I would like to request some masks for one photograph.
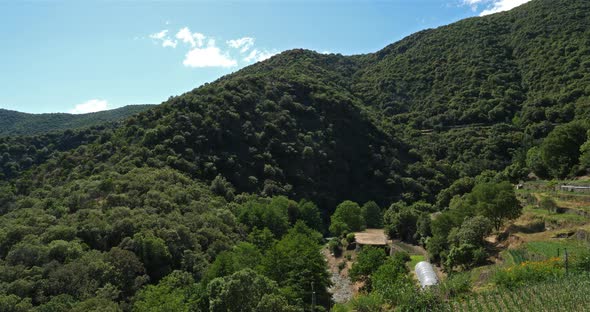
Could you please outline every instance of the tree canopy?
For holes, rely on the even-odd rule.
[[[391,237],[425,245],[433,259],[452,270],[470,266],[487,251],[484,238],[490,225],[495,230],[521,213],[511,185],[533,172],[542,177],[563,178],[587,172],[590,154],[587,121],[590,117],[590,1],[537,0],[500,14],[468,19],[439,28],[421,31],[371,54],[347,56],[298,49],[289,50],[118,121],[55,129],[42,120],[24,136],[0,136],[0,310],[79,311],[163,311],[166,306],[182,311],[196,307],[201,310],[226,309],[225,300],[235,299],[249,310],[281,311],[301,308],[310,297],[312,281],[318,293],[318,304],[330,307],[328,272],[320,251],[322,234],[338,235],[380,225],[380,207],[384,207],[382,223]],[[395,274],[391,281],[384,276],[402,269],[386,260],[381,271],[357,268],[386,302],[410,303],[416,297],[404,297],[382,285],[391,282],[413,295],[415,290]],[[23,127],[10,126],[9,133],[23,133]],[[255,289],[238,289],[249,282]]]

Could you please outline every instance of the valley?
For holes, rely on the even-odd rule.
[[[287,50],[153,106],[130,107],[87,115],[33,115],[1,111],[0,137],[0,311],[226,312],[389,311],[522,311],[585,310],[583,290],[590,284],[590,193],[584,188],[590,185],[590,1],[533,0],[510,11],[466,19],[441,27],[420,31],[373,53],[347,56],[301,49]],[[413,270],[423,260],[434,265],[440,284],[421,288]]]

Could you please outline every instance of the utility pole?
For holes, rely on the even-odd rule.
[[[313,312],[315,311],[316,301],[316,294],[314,288],[314,282],[311,283],[312,295],[312,299],[311,312]]]

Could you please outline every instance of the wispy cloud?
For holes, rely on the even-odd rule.
[[[185,28],[180,29],[176,35],[176,38],[182,41],[182,42],[187,43],[191,45],[191,47],[202,47],[203,45],[204,40],[206,36],[200,33],[192,33],[188,27],[183,27]]]
[[[509,10],[521,5],[530,1],[531,0],[500,0],[498,1],[494,1],[493,5],[489,8],[485,10],[480,13],[481,16],[487,15],[500,12]]]
[[[240,53],[244,53],[246,52],[254,45],[255,39],[251,37],[243,37],[243,38],[231,40],[227,41],[227,44],[231,47],[236,49],[240,49]]]
[[[242,38],[230,40],[226,41],[227,45],[234,49],[237,49],[242,56],[244,62],[249,63],[262,61],[269,58],[278,53],[277,51],[270,51],[262,49],[254,48],[253,47],[255,43],[255,38],[251,37],[242,37]]]
[[[262,51],[255,49],[254,49],[246,56],[245,56],[243,60],[248,63],[251,62],[257,62],[265,60],[277,54],[279,52],[273,51],[265,51],[267,50]]]
[[[79,104],[69,111],[69,113],[74,114],[82,114],[101,111],[109,109],[108,108],[108,103],[106,100],[96,99],[92,99],[90,100]]]
[[[189,27],[182,27],[175,33],[170,34],[170,29],[165,29],[148,36],[162,47],[181,48],[187,49],[183,62],[184,66],[193,68],[214,67],[230,68],[264,60],[278,53],[276,50],[269,50],[255,47],[256,38],[247,36],[235,39],[225,41],[218,45],[214,37],[197,32],[193,32]]]
[[[150,38],[155,42],[162,45],[162,47],[169,47],[176,48],[177,44],[177,41],[170,38],[167,34],[168,34],[168,30],[162,30],[162,31],[155,33],[149,35],[149,39]]]
[[[165,38],[168,32],[168,30],[162,30],[162,31],[155,33],[149,35],[149,37],[155,40],[161,40]]]
[[[162,46],[165,47],[169,47],[176,48],[177,44],[177,42],[176,40],[166,39],[164,41],[163,39]]]
[[[475,11],[483,7],[483,9],[479,15],[483,16],[500,12],[509,10],[521,5],[530,1],[531,0],[463,0],[463,4],[471,6],[474,11]]]
[[[215,40],[209,39],[207,47],[203,48],[196,48],[192,49],[186,54],[184,59],[183,64],[188,67],[223,67],[225,68],[237,66],[237,61],[231,58],[227,52],[222,52],[215,44]]]

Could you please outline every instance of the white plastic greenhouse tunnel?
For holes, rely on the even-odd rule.
[[[429,262],[425,261],[420,261],[422,262],[417,263],[415,267],[415,272],[423,289],[429,286],[432,286],[438,284],[438,279],[433,267]]]

